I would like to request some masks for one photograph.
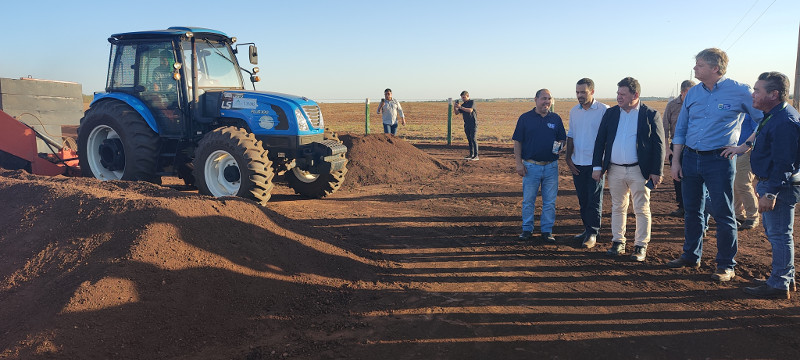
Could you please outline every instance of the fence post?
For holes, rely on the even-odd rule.
[[[452,98],[448,98],[448,110],[447,131],[447,146],[451,145],[452,139],[452,127],[453,105],[453,100]]]
[[[368,135],[370,134],[370,103],[369,98],[366,98],[365,105],[365,134]]]

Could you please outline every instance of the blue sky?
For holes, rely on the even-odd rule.
[[[730,55],[728,77],[751,84],[762,71],[780,71],[794,78],[800,20],[800,0],[549,1],[316,1],[140,1],[130,2],[86,1],[74,2],[29,0],[3,2],[0,27],[7,40],[0,57],[0,77],[16,78],[25,76],[82,83],[84,94],[104,90],[109,48],[106,38],[112,33],[165,28],[171,26],[199,26],[221,30],[243,42],[257,42],[261,80],[256,89],[292,93],[321,101],[379,99],[384,88],[391,87],[399,100],[457,98],[461,90],[469,90],[473,98],[532,97],[538,88],[550,88],[555,97],[573,98],[576,80],[588,76],[596,82],[596,97],[613,98],[618,80],[628,75],[637,78],[642,86],[642,96],[673,96],[678,83],[689,77],[696,52],[708,47],[719,47]]]

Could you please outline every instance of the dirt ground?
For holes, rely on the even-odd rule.
[[[410,143],[383,135],[345,135],[340,136],[350,148],[350,171],[342,190],[323,200],[301,200],[287,186],[277,186],[267,208],[236,198],[215,199],[169,186],[82,178],[42,177],[0,169],[0,358],[17,359],[547,359],[800,359],[800,300],[756,300],[740,291],[753,278],[768,275],[771,257],[762,227],[740,233],[737,278],[723,285],[710,281],[715,253],[714,225],[709,232],[700,269],[669,270],[663,264],[681,254],[683,220],[666,215],[675,209],[671,179],[652,192],[652,241],[644,264],[603,255],[610,241],[610,196],[605,193],[600,245],[585,251],[570,239],[582,230],[572,181],[562,160],[554,245],[519,241],[522,181],[514,172],[511,145],[481,144],[481,161],[465,161],[466,147]],[[630,237],[635,223],[632,215],[628,221]]]

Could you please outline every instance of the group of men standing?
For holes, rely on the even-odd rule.
[[[789,288],[794,286],[793,222],[795,205],[800,199],[800,114],[788,104],[789,81],[785,75],[775,72],[761,73],[752,93],[749,86],[725,77],[729,57],[722,50],[711,48],[697,53],[694,73],[700,84],[685,81],[681,86],[680,100],[669,104],[663,122],[659,113],[640,101],[641,87],[636,79],[627,76],[617,84],[617,106],[610,107],[594,99],[594,82],[586,77],[576,83],[577,105],[570,110],[569,133],[565,132],[562,119],[550,110],[551,95],[548,89],[537,90],[534,109],[520,116],[513,135],[516,172],[523,177],[522,240],[530,240],[534,231],[534,203],[540,191],[542,195],[540,226],[541,238],[548,242],[556,242],[552,232],[555,221],[555,203],[558,186],[558,157],[562,145],[566,143],[566,163],[573,176],[584,232],[574,237],[587,249],[595,246],[601,224],[603,187],[607,176],[612,205],[611,218],[612,244],[606,253],[612,257],[626,254],[626,221],[629,201],[632,197],[636,223],[632,261],[645,261],[651,232],[650,192],[662,182],[665,154],[670,160],[672,177],[676,184],[679,211],[675,214],[684,216],[684,244],[681,256],[667,263],[670,268],[699,267],[708,213],[715,218],[717,243],[716,268],[711,279],[721,282],[730,281],[735,275],[738,229],[752,228],[759,219],[743,197],[750,196],[757,202],[767,237],[773,248],[772,272],[769,278],[743,290],[751,295],[789,298]],[[733,190],[738,168],[738,181],[750,184],[754,176],[759,181],[755,192]],[[742,220],[734,215],[736,197],[742,215]],[[746,118],[758,126],[741,125]]]

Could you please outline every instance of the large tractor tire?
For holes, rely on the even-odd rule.
[[[103,101],[89,108],[81,121],[78,133],[78,151],[80,168],[83,175],[103,180],[140,180],[160,184],[162,178],[156,174],[157,169],[159,142],[159,137],[147,124],[140,114],[128,105],[118,101]]]
[[[235,127],[223,127],[206,134],[198,144],[195,154],[193,176],[200,193],[217,197],[226,196],[235,196],[248,198],[265,205],[271,196],[273,185],[272,180],[274,175],[267,152],[253,134],[243,129]]]
[[[342,169],[332,173],[316,174],[305,171],[295,167],[285,173],[284,177],[290,187],[298,194],[307,198],[323,198],[337,191],[341,186],[344,180],[347,169],[345,165]]]

